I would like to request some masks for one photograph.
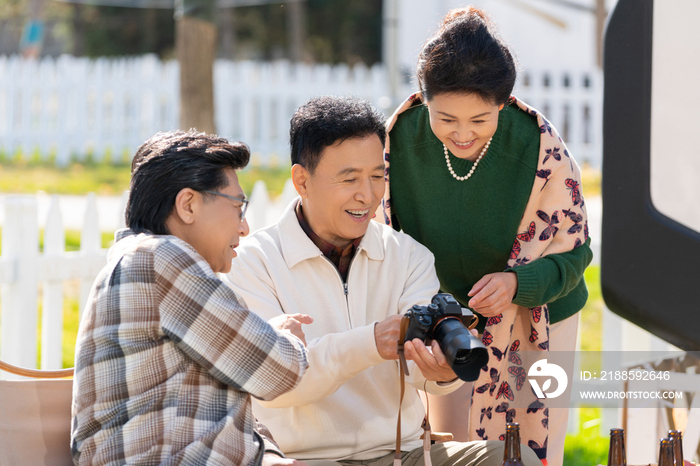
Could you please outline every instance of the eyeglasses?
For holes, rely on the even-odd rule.
[[[249,200],[242,198],[232,196],[214,191],[206,190],[202,192],[219,196],[235,201],[240,202],[243,204],[240,208],[241,210],[240,216],[240,220],[243,221],[249,204]]]

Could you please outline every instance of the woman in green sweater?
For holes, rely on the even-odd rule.
[[[458,440],[495,439],[504,435],[506,420],[520,422],[524,443],[528,443],[546,464],[561,466],[568,409],[546,409],[524,380],[531,363],[548,357],[547,351],[575,351],[578,313],[589,296],[582,274],[592,258],[579,169],[555,130],[542,114],[512,96],[516,75],[513,57],[481,10],[470,8],[450,11],[438,33],[427,42],[420,55],[417,72],[421,93],[410,96],[389,121],[390,132],[386,147],[387,186],[383,205],[385,222],[410,235],[433,251],[441,289],[481,315],[479,331],[490,350],[490,362],[474,385],[468,424],[469,392],[447,402],[434,399],[432,409],[443,412],[436,428],[453,430]]]

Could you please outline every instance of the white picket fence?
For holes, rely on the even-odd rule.
[[[36,198],[27,196],[9,196],[4,200],[5,220],[2,233],[2,255],[0,259],[0,298],[0,359],[32,369],[37,365],[38,283],[43,285],[42,337],[42,369],[61,369],[63,320],[63,282],[72,279],[81,279],[81,305],[85,300],[93,280],[105,263],[106,251],[101,248],[100,233],[96,223],[97,213],[92,193],[88,199],[88,206],[81,235],[81,250],[77,252],[65,252],[64,233],[58,199],[55,195],[47,217],[44,235],[44,254],[38,254],[39,236]]]
[[[0,150],[10,155],[19,150],[26,154],[38,149],[43,156],[54,151],[57,162],[66,163],[73,154],[80,158],[91,152],[98,161],[108,153],[113,161],[132,156],[142,142],[157,131],[177,129],[179,118],[179,66],[175,61],[163,62],[153,55],[136,57],[95,60],[65,56],[55,59],[48,57],[38,61],[0,55]],[[370,101],[389,116],[398,102],[391,102],[387,69],[380,63],[370,68],[365,66],[293,64],[285,61],[269,62],[237,62],[218,60],[215,64],[214,82],[216,131],[224,137],[247,142],[254,153],[254,160],[267,164],[277,160],[288,160],[288,122],[295,109],[311,97],[317,95],[356,95]],[[602,73],[598,70],[550,70],[522,70],[515,91],[517,96],[543,112],[560,132],[576,159],[600,168],[602,133]],[[416,90],[416,86],[404,81],[397,97],[403,99]]]

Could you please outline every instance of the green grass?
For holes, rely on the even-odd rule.
[[[65,251],[80,251],[80,232],[76,230],[65,230]],[[114,233],[110,232],[101,232],[101,248],[107,248],[113,244],[114,238]],[[39,253],[43,253],[44,237],[44,229],[39,229]],[[2,243],[0,240],[0,256],[2,253]],[[2,234],[2,228],[0,225],[0,238]]]
[[[602,173],[600,169],[593,168],[587,165],[583,165],[581,168],[581,172],[583,191],[584,196],[600,196],[601,194]]]
[[[579,408],[580,422],[580,429],[578,434],[574,435],[568,434],[566,438],[564,458],[563,464],[566,466],[594,466],[600,464],[607,464],[607,460],[609,439],[605,437],[600,436],[599,429],[599,423],[594,422],[602,416],[599,408],[587,407],[583,406]]]
[[[35,194],[38,190],[53,194],[61,194],[82,195],[93,192],[99,195],[118,195],[128,189],[130,180],[130,167],[122,164],[118,165],[87,163],[73,163],[65,167],[57,167],[48,162],[40,165],[15,160],[0,162],[0,193]],[[272,198],[280,194],[286,181],[290,176],[289,166],[271,167],[267,168],[251,165],[238,173],[240,185],[249,196],[256,181],[264,180]]]
[[[125,166],[89,165],[74,163],[64,168],[47,166],[34,166],[19,164],[4,164],[0,166],[0,192],[13,193],[33,194],[40,190],[52,194],[86,194],[91,191],[101,195],[117,195],[129,187],[130,173],[129,168]]]
[[[64,300],[63,312],[64,326],[62,349],[62,362],[64,368],[74,367],[75,345],[77,338],[79,323],[79,300],[76,296],[72,296]],[[79,291],[78,287],[74,286],[74,293]],[[68,295],[71,290],[66,290]]]
[[[585,307],[581,310],[581,318],[580,322],[581,330],[581,351],[594,352],[601,351],[602,329],[602,311],[604,303],[602,297],[600,285],[600,266],[589,266],[585,271],[584,275],[589,292],[589,297]]]

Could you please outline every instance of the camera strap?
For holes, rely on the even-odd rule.
[[[394,458],[394,466],[401,466],[402,457],[401,450],[401,409],[405,391],[405,375],[410,375],[408,371],[404,350],[404,344],[405,336],[409,323],[409,318],[403,315],[400,325],[400,332],[397,350],[399,356],[400,382],[400,398],[397,425],[396,446]],[[424,466],[432,466],[430,454],[431,436],[430,425],[428,419],[428,412],[427,410],[422,425],[424,432],[421,438],[423,439]]]
[[[403,316],[400,322],[400,333],[398,343],[398,347],[397,352],[399,356],[401,373],[401,378],[402,388],[401,392],[403,398],[404,375],[410,375],[405,357],[404,348],[404,344],[405,336],[410,320],[408,316]]]
[[[479,321],[479,319],[477,315],[472,315],[472,320],[468,326],[467,324],[468,330],[470,330],[475,329]]]

